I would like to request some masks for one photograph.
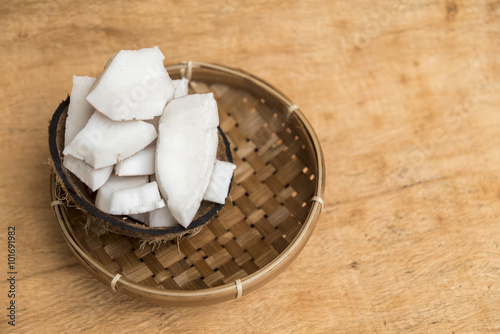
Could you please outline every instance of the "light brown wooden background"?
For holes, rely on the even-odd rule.
[[[0,331],[10,332],[7,322],[6,243],[7,225],[17,226],[18,309],[16,330],[20,333],[128,333],[190,332],[255,333],[410,332],[479,333],[500,331],[500,0],[271,1],[216,0],[212,1],[5,1],[0,1],[0,195],[1,239]],[[77,262],[66,246],[50,208],[47,128],[52,112],[71,89],[72,74],[97,76],[110,55],[121,49],[132,49],[159,45],[169,64],[191,59],[218,63],[247,70],[282,90],[299,106],[315,128],[323,146],[327,165],[327,184],[324,209],[311,240],[296,261],[270,284],[238,301],[202,308],[174,308],[149,305],[115,293],[89,275]]]

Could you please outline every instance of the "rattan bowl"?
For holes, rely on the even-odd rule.
[[[158,244],[141,243],[141,239],[114,233],[102,234],[84,230],[89,215],[65,200],[68,194],[54,173],[51,177],[52,206],[64,236],[70,248],[81,263],[91,274],[114,290],[144,301],[165,305],[192,306],[212,304],[242,297],[264,285],[281,272],[293,261],[308,241],[322,209],[325,176],[324,161],[319,142],[312,128],[297,106],[281,93],[261,80],[243,71],[212,64],[189,62],[166,67],[172,78],[190,78],[190,89],[196,93],[214,92],[219,108],[220,126],[230,144],[236,168],[229,201],[208,224],[195,235]]]

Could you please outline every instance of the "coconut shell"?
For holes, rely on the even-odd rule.
[[[147,242],[158,242],[170,240],[186,235],[197,233],[205,225],[222,209],[223,205],[206,201],[202,201],[199,209],[192,223],[186,228],[180,226],[151,228],[127,216],[111,215],[96,208],[94,204],[96,192],[92,192],[89,188],[67,169],[63,165],[64,134],[67,114],[70,99],[69,97],[59,105],[53,116],[49,128],[50,161],[59,182],[66,192],[67,200],[75,205],[87,215],[88,221],[99,226],[103,230],[141,239]],[[217,160],[233,162],[229,142],[219,126],[219,138],[217,154]]]

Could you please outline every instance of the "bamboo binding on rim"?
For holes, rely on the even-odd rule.
[[[60,200],[66,195],[52,174],[52,205],[64,236],[71,250],[90,273],[112,289],[142,300],[158,304],[183,306],[206,305],[242,297],[268,282],[286,268],[304,247],[314,228],[322,208],[325,177],[324,162],[319,142],[312,128],[297,106],[277,90],[248,73],[218,65],[192,62],[166,67],[172,78],[189,77],[192,91],[198,93],[213,91],[218,103],[220,124],[230,143],[236,169],[229,201],[204,229],[194,236],[167,242],[154,249],[149,245],[140,243],[140,239],[111,233],[100,235],[86,232],[84,226],[87,218],[85,214]]]

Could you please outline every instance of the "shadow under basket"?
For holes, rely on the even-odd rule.
[[[218,104],[220,127],[227,138],[236,168],[228,201],[203,229],[191,236],[168,241],[152,246],[138,238],[110,232],[103,234],[86,230],[88,214],[65,201],[68,196],[55,175],[51,175],[52,206],[64,236],[70,248],[87,271],[114,290],[150,303],[175,306],[195,306],[212,304],[239,298],[261,287],[282,272],[296,257],[308,241],[322,209],[325,177],[324,161],[319,142],[312,128],[297,106],[275,89],[261,80],[245,72],[218,65],[195,62],[189,62],[165,67],[173,80],[184,77],[190,80],[190,93],[204,93],[213,92]]]

